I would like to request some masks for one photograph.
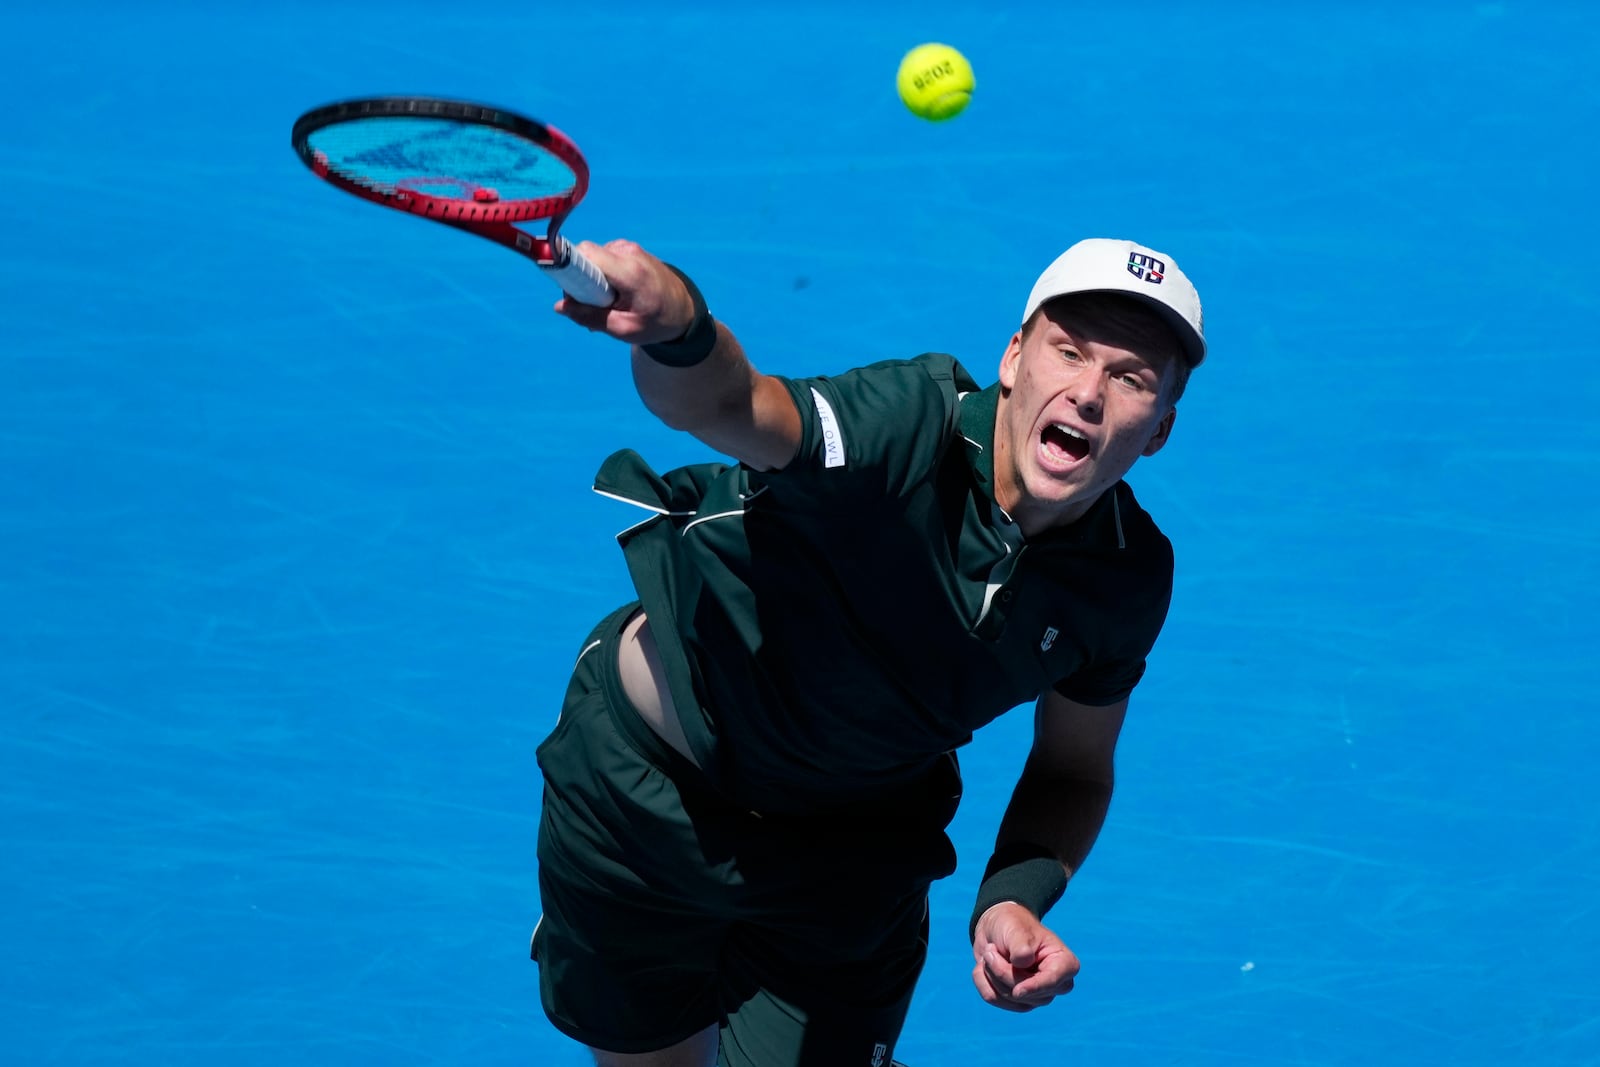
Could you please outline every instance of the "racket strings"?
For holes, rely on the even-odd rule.
[[[413,191],[441,200],[482,201],[489,192],[500,202],[538,201],[570,194],[579,180],[572,168],[541,145],[516,134],[496,128],[445,120],[383,117],[343,122],[315,132],[308,140],[309,147],[326,161],[328,167],[351,181],[380,192]]]

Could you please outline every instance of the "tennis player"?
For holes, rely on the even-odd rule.
[[[1038,277],[987,389],[949,355],[927,354],[805,379],[759,373],[688,277],[630,242],[579,245],[618,292],[604,310],[564,299],[555,308],[576,323],[631,345],[634,381],[649,411],[733,459],[656,473],[630,450],[611,455],[596,476],[595,490],[641,507],[641,521],[619,536],[636,594],[584,640],[557,725],[537,751],[545,782],[538,847],[542,916],[532,939],[546,1015],[606,1067],[888,1067],[927,951],[929,885],[956,868],[946,829],[962,794],[955,752],[982,725],[1022,703],[1034,703],[1033,743],[998,830],[970,920],[977,994],[1002,1010],[1028,1012],[1071,990],[1080,961],[1042,921],[1096,841],[1113,791],[1113,755],[1129,699],[1166,617],[1174,575],[1172,548],[1123,479],[1135,462],[1167,444],[1187,378],[1206,353],[1198,293],[1170,257],[1129,241],[1090,239],[1071,246]]]

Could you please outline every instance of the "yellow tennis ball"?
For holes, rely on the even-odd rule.
[[[965,109],[975,88],[975,79],[970,63],[957,49],[941,43],[925,43],[907,52],[900,65],[897,77],[898,92],[905,105],[913,114],[930,121],[944,121],[957,115]]]

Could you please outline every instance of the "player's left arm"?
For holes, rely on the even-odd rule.
[[[1032,747],[1001,823],[985,887],[1016,885],[1020,896],[1034,898],[1034,906],[1048,906],[1088,855],[1105,821],[1114,785],[1114,753],[1126,712],[1127,699],[1102,707],[1080,704],[1050,690],[1037,703]],[[1080,965],[1077,958],[1028,906],[1013,900],[988,905],[977,918],[973,933],[974,983],[985,1001],[1007,1010],[1030,1011],[1071,990]]]

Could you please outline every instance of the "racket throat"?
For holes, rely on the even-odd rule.
[[[535,236],[519,230],[514,238],[514,246],[517,251],[532,258],[539,266],[557,268],[564,267],[570,259],[571,251],[564,239],[558,237],[553,241]]]

